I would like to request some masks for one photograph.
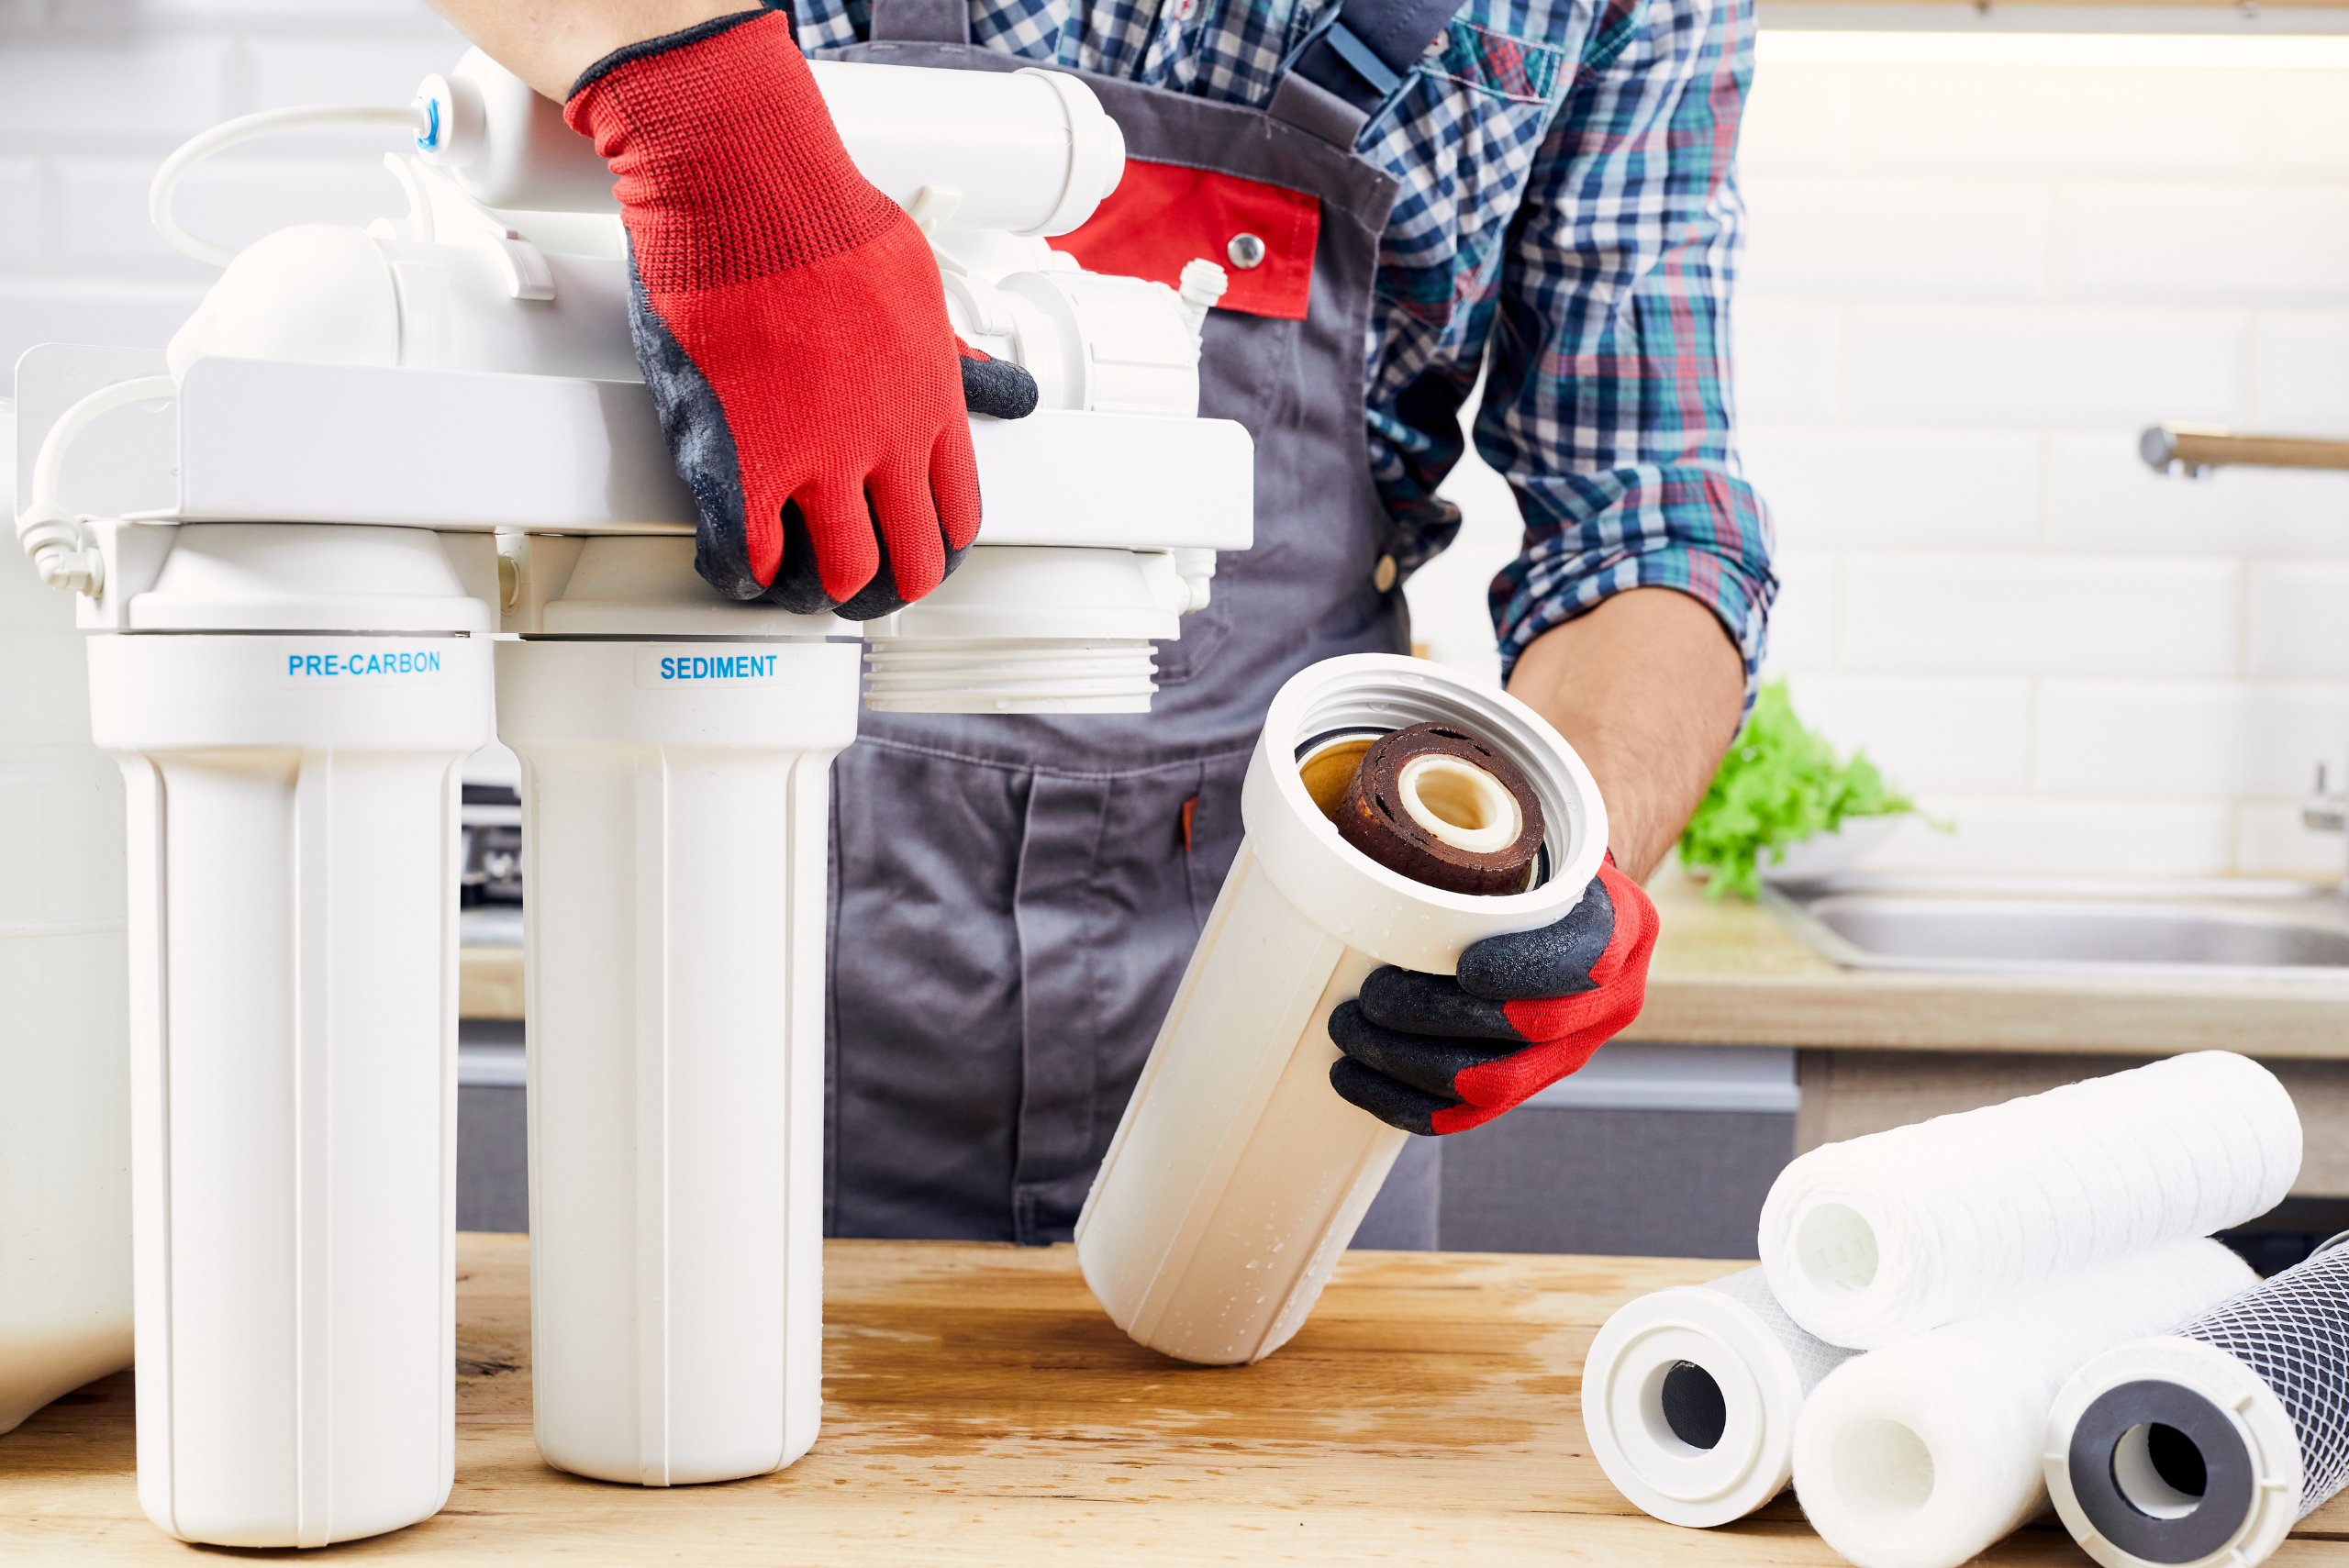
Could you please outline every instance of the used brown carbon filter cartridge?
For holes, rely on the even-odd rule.
[[[1457,893],[1499,896],[1523,891],[1543,840],[1544,826],[1539,799],[1520,770],[1503,754],[1462,728],[1441,723],[1417,723],[1369,743],[1331,817],[1344,840],[1375,862],[1424,884]]]

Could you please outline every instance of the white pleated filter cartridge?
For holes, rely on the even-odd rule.
[[[1794,1447],[1794,1484],[1804,1511],[1831,1547],[1861,1568],[1956,1568],[2039,1511],[2046,1500],[2040,1464],[2046,1410],[2065,1379],[2095,1355],[2158,1326],[2179,1324],[2256,1282],[2246,1263],[2216,1240],[2171,1241],[2128,1259],[2069,1274],[2020,1300],[1856,1358],[1823,1379],[1799,1414]]]
[[[1638,1298],[1616,1311],[1600,1329],[1586,1360],[1581,1407],[1592,1451],[1613,1485],[1643,1511],[1674,1524],[1708,1528],[1746,1516],[1782,1491],[1790,1474],[1796,1417],[1809,1391],[1854,1352],[1826,1344],[1794,1323],[1780,1307],[1759,1267],[1700,1285],[1671,1288]]]
[[[2297,1520],[2338,1494],[2349,1480],[2349,1245],[2340,1237],[2328,1249],[2163,1336],[2120,1346],[2080,1369],[2056,1398],[2044,1436],[2047,1485],[2064,1522],[2085,1549],[2108,1568],[2179,1568],[2258,1563],[2277,1550]]]
[[[2204,1051],[1990,1106],[1820,1147],[1796,1159],[1776,1180],[1761,1214],[1760,1256],[1772,1289],[1792,1319],[1828,1342],[1870,1351],[2014,1300],[2066,1274],[2243,1222],[2270,1209],[2288,1194],[2300,1164],[2301,1129],[2290,1095],[2266,1069],[2235,1053]]]

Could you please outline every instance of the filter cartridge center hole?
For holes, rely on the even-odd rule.
[[[1795,1248],[1803,1276],[1817,1288],[1840,1295],[1865,1291],[1875,1280],[1878,1262],[1878,1245],[1872,1225],[1855,1210],[1845,1205],[1830,1203],[1818,1206],[1799,1221]]]
[[[2161,1422],[2145,1422],[2128,1428],[2115,1445],[2112,1457],[2113,1481],[2124,1499],[2140,1512],[2155,1519],[2178,1519],[2191,1514],[2201,1504],[2208,1484],[2208,1466],[2199,1446],[2185,1432]]]
[[[1438,753],[1416,757],[1401,769],[1397,779],[1405,809],[1424,829],[1442,841],[1467,852],[1492,853],[1509,848],[1522,832],[1522,817],[1513,795],[1494,774],[1458,756]]]
[[[1898,1420],[1881,1418],[1858,1422],[1837,1436],[1832,1468],[1842,1483],[1846,1500],[1856,1512],[1878,1519],[1897,1518],[1922,1509],[1932,1495],[1936,1470],[1930,1449],[1913,1429]]]
[[[1683,1360],[1674,1364],[1665,1373],[1660,1392],[1660,1402],[1666,1427],[1682,1441],[1698,1450],[1710,1451],[1720,1443],[1726,1425],[1726,1402],[1721,1388],[1711,1373],[1695,1362]]]

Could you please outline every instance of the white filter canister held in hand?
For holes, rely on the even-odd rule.
[[[2168,1242],[2120,1262],[2072,1273],[2014,1303],[1856,1358],[1830,1374],[1812,1394],[1797,1422],[1793,1481],[1805,1512],[1831,1547],[1860,1568],[1957,1568],[2042,1509],[2046,1500],[2041,1461],[2047,1408],[2065,1379],[2098,1353],[2154,1329],[2184,1321],[2256,1282],[2243,1260],[2213,1240]]]
[[[1989,1106],[1818,1148],[1793,1161],[1775,1182],[1760,1217],[1760,1256],[1773,1290],[1794,1320],[1829,1342],[1871,1350],[2013,1300],[2066,1273],[2125,1257],[2168,1240],[2202,1236],[2264,1214],[2288,1193],[2300,1167],[2301,1129],[2288,1092],[2259,1063],[2228,1051],[2199,1051]]]
[[[1278,1348],[1300,1328],[1408,1135],[1339,1098],[1327,1078],[1337,1054],[1326,1019],[1382,963],[1451,974],[1464,948],[1481,938],[1550,925],[1575,906],[1603,860],[1606,813],[1589,772],[1545,720],[1507,695],[1418,659],[1358,654],[1320,662],[1294,676],[1273,700],[1242,792],[1244,839],[1076,1227],[1076,1251],[1089,1286],[1114,1320],[1141,1343],[1179,1359],[1213,1363],[1252,1362]],[[1299,775],[1300,754],[1338,735],[1373,736],[1429,720],[1456,725],[1506,753],[1537,791],[1547,825],[1548,877],[1528,892],[1495,897],[1442,892],[1380,866],[1344,842]]]
[[[1617,1488],[1646,1513],[1673,1524],[1707,1528],[1741,1518],[1776,1496],[1791,1475],[1796,1418],[1811,1388],[1856,1352],[1826,1344],[1795,1324],[1778,1306],[1758,1267],[1698,1286],[1675,1287],[1637,1298],[1613,1314],[1596,1336],[1585,1362],[1581,1412],[1593,1453]]]

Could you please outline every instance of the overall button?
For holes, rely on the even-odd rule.
[[[1261,264],[1266,257],[1266,246],[1261,238],[1252,233],[1243,232],[1233,236],[1227,245],[1227,256],[1233,265],[1242,269],[1252,269]]]
[[[1377,562],[1373,574],[1373,584],[1376,591],[1382,594],[1391,591],[1396,584],[1399,573],[1397,560],[1390,554],[1382,556]]]

